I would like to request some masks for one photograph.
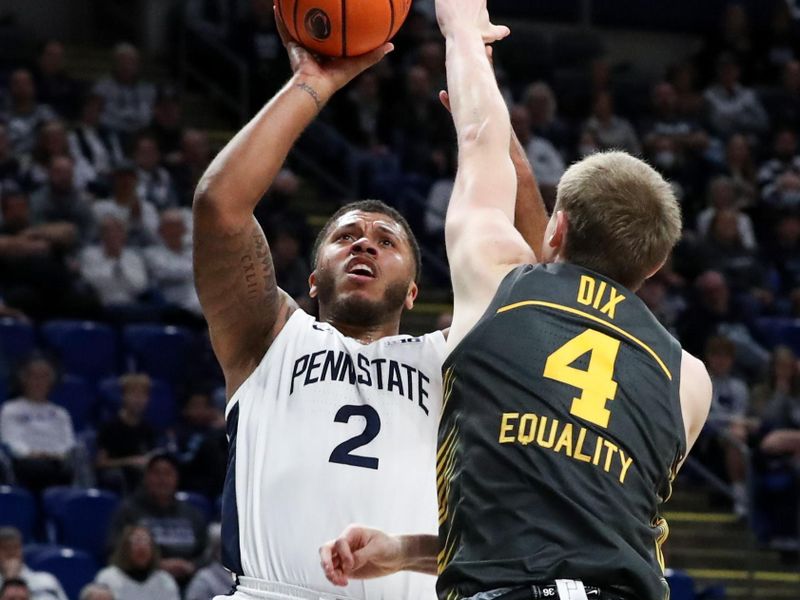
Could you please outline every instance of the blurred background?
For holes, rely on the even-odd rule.
[[[231,586],[218,562],[219,497],[225,470],[224,391],[192,282],[190,209],[194,187],[212,157],[285,81],[289,73],[268,0],[0,0],[0,581],[26,580],[30,598],[77,598],[85,583],[98,580],[81,598],[207,598]],[[599,149],[620,148],[647,159],[670,180],[684,210],[685,234],[670,263],[641,289],[640,296],[687,350],[705,359],[716,388],[710,420],[678,481],[667,515],[672,530],[665,548],[674,598],[800,599],[800,146],[800,1],[490,0],[490,11],[514,33],[494,51],[498,80],[547,202],[552,206],[556,185],[568,164]],[[330,214],[348,200],[380,198],[404,212],[422,242],[424,262],[421,302],[404,320],[403,331],[417,333],[448,325],[451,300],[442,226],[456,166],[453,124],[436,97],[445,84],[444,48],[433,21],[433,0],[417,0],[389,58],[337,95],[303,137],[255,213],[268,235],[280,285],[310,312],[316,309],[306,295],[310,242]]]

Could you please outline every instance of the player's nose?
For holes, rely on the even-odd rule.
[[[360,253],[364,252],[373,256],[377,256],[378,252],[377,246],[368,238],[364,236],[354,242],[351,248],[351,252],[356,253]]]

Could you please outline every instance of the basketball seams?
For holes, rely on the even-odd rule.
[[[293,15],[293,20],[294,36],[297,41],[301,43],[300,32],[297,22],[299,10],[299,5],[301,0],[294,0]]]
[[[342,49],[341,57],[346,57],[347,55],[347,0],[341,0],[342,17],[341,22]]]

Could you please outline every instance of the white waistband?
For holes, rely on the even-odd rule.
[[[279,595],[279,597],[294,598],[306,600],[347,600],[347,597],[316,591],[301,587],[282,583],[268,581],[239,575],[237,588],[242,588],[246,591],[256,591]]]

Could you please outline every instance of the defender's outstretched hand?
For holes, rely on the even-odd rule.
[[[489,44],[507,37],[510,33],[510,29],[505,26],[499,26],[491,23],[486,0],[435,0],[437,19],[440,29],[446,39],[458,26],[465,26],[479,30],[485,44]]]
[[[367,579],[380,577],[396,573],[404,567],[403,545],[401,539],[378,530],[351,524],[340,537],[325,544],[319,550],[322,567],[328,580],[336,586],[346,586],[350,579]]]
[[[291,67],[294,74],[302,77],[310,82],[314,82],[323,103],[331,96],[363,72],[379,62],[394,49],[393,44],[387,43],[375,50],[364,55],[348,58],[335,58],[317,57],[293,40],[289,34],[277,10],[275,16],[278,32],[289,56]]]

